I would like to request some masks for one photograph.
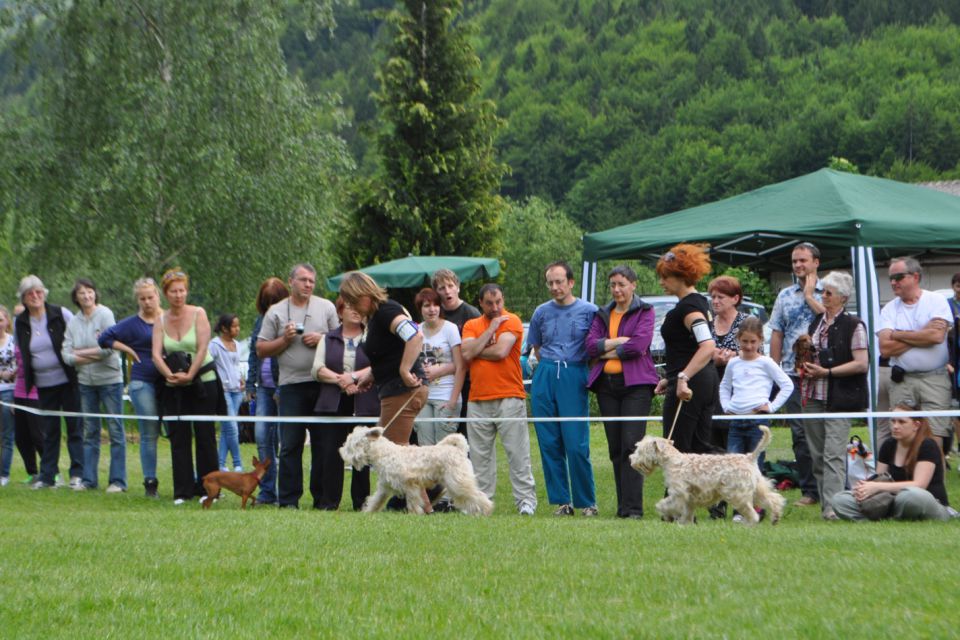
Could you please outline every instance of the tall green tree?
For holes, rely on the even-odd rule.
[[[378,74],[380,90],[376,97],[381,127],[376,138],[381,167],[373,178],[359,185],[354,212],[341,237],[341,258],[344,267],[360,266],[412,254],[436,254],[497,255],[499,250],[499,218],[504,205],[497,193],[505,167],[495,160],[493,144],[498,125],[493,103],[478,98],[478,59],[468,41],[464,25],[458,18],[463,6],[460,0],[408,0],[387,15],[393,34],[386,61]]]
[[[3,156],[15,163],[4,209],[6,217],[32,221],[33,236],[13,239],[13,244],[32,243],[23,268],[45,275],[58,274],[64,280],[88,274],[129,305],[129,284],[137,275],[159,275],[164,268],[178,264],[193,274],[193,292],[212,311],[247,310],[264,276],[285,272],[293,260],[312,260],[325,272],[326,234],[334,210],[337,180],[351,165],[342,142],[324,123],[335,110],[331,104],[309,97],[300,83],[289,77],[279,43],[284,27],[280,3],[251,0],[224,0],[216,3],[163,0],[103,0],[99,2],[63,2],[21,2],[14,5],[23,37],[42,37],[53,54],[40,73],[32,106],[15,122],[5,122],[4,139],[16,148]]]

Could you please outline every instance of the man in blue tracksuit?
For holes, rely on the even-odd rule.
[[[545,268],[545,278],[552,300],[538,306],[531,318],[527,343],[534,348],[539,363],[533,377],[531,393],[532,409],[534,417],[585,417],[582,421],[558,422],[536,422],[536,428],[549,502],[558,506],[555,515],[574,515],[574,508],[582,509],[583,516],[597,515],[594,478],[589,449],[589,408],[586,384],[588,372],[585,338],[598,307],[573,296],[572,291],[575,283],[572,270],[566,262],[556,262]]]

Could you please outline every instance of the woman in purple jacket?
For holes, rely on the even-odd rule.
[[[653,308],[635,295],[637,275],[630,267],[621,264],[610,271],[608,281],[613,301],[597,311],[586,339],[587,352],[593,363],[588,380],[588,387],[596,394],[602,417],[645,416],[649,414],[654,390],[658,377],[649,349],[654,329],[655,315]],[[613,466],[617,498],[617,517],[641,518],[643,514],[643,476],[630,467],[628,458],[647,431],[645,420],[604,423],[609,453]]]

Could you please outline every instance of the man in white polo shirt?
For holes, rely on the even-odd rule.
[[[949,358],[946,334],[954,319],[949,304],[944,296],[921,288],[922,269],[918,261],[911,257],[894,258],[888,269],[891,286],[896,297],[883,307],[877,332],[881,356],[890,358],[891,376],[889,399],[891,407],[905,401],[924,410],[949,410],[951,405],[951,384],[946,368]],[[929,420],[934,437],[942,447],[943,439],[950,436],[950,418],[935,417]],[[878,433],[878,448],[890,433]]]

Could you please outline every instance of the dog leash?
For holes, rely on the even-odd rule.
[[[405,401],[389,421],[383,426],[384,432],[392,424],[399,415],[409,404],[412,400],[415,395],[417,390],[418,392],[420,388],[419,386],[414,388],[414,393],[411,393],[410,397]]]
[[[683,404],[686,400],[680,399],[675,414],[672,425],[670,429],[669,433],[666,439],[669,441],[672,441],[672,435],[678,419]]]

